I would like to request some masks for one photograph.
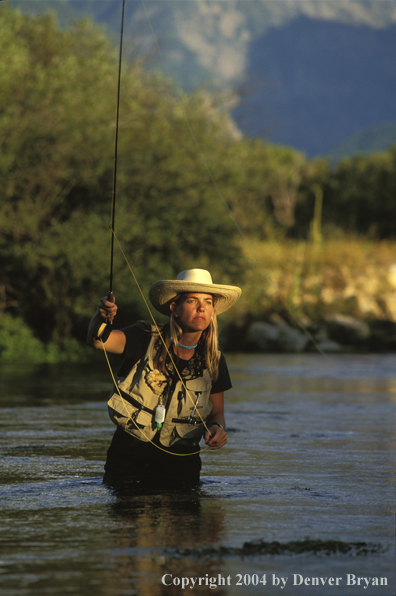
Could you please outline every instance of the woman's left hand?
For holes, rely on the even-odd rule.
[[[224,446],[227,442],[227,436],[226,431],[217,425],[211,425],[209,428],[209,432],[206,432],[205,437],[204,435],[205,442],[209,447],[212,450],[218,449]]]

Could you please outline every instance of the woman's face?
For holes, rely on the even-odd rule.
[[[213,296],[211,294],[195,293],[188,293],[182,295],[178,303],[173,302],[170,307],[172,312],[183,331],[184,332],[191,332],[204,331],[209,325],[215,309]]]

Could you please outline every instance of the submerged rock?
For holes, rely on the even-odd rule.
[[[257,540],[249,542],[245,542],[242,547],[212,546],[193,548],[176,548],[173,553],[168,553],[168,558],[189,557],[199,558],[214,557],[219,557],[221,558],[238,556],[243,557],[249,556],[278,555],[292,555],[306,553],[329,555],[341,553],[352,556],[362,556],[383,552],[383,546],[378,543],[354,542],[346,542],[332,539],[326,540],[305,538],[305,540],[292,541],[283,543],[278,541],[269,542],[262,540]]]

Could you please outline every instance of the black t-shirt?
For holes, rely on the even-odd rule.
[[[126,342],[123,354],[123,362],[118,372],[118,376],[126,376],[133,366],[146,352],[151,336],[150,330],[152,326],[142,323],[138,323],[123,329],[122,330],[126,337]],[[221,393],[231,388],[232,386],[225,358],[221,353],[219,364],[219,374],[217,380],[212,385],[211,394]],[[179,358],[177,364],[179,369],[184,368],[188,361]]]

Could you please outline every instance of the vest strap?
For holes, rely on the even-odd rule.
[[[142,410],[151,414],[154,414],[154,410],[151,409],[147,407],[137,400],[136,400],[131,396],[118,387],[115,387],[115,391],[120,393],[123,398],[124,399],[132,405],[140,410]]]

